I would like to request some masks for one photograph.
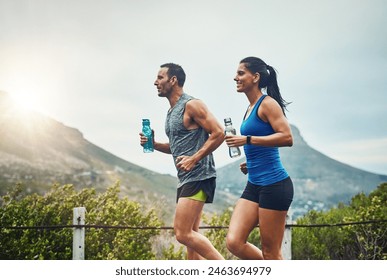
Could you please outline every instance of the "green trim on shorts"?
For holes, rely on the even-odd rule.
[[[200,191],[195,194],[189,197],[186,197],[186,198],[202,202],[205,202],[207,199],[207,194],[202,190],[198,190]]]

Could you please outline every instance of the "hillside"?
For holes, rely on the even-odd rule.
[[[387,176],[368,172],[355,168],[332,159],[310,147],[301,136],[300,131],[293,125],[291,126],[294,139],[294,143],[293,147],[280,148],[280,152],[281,158],[285,167],[292,178],[295,189],[295,193],[294,202],[292,207],[296,216],[312,209],[320,210],[329,208],[336,205],[340,202],[348,203],[352,196],[360,192],[368,193],[373,190],[382,182],[387,182]],[[218,170],[218,182],[219,190],[228,193],[231,197],[235,195],[239,197],[246,183],[247,177],[239,171],[239,164],[246,159],[242,158],[238,161],[223,167]]]
[[[22,182],[29,192],[36,192],[43,193],[55,183],[64,184],[74,184],[75,188],[92,187],[102,191],[119,180],[121,185],[121,193],[139,201],[152,201],[148,205],[153,205],[157,202],[168,201],[173,203],[175,199],[176,178],[169,175],[163,175],[141,167],[126,161],[104,150],[85,139],[80,131],[66,126],[59,122],[35,112],[29,112],[21,111],[9,98],[5,93],[0,92],[0,195],[5,193],[14,183]]]
[[[175,207],[176,177],[160,174],[126,161],[87,141],[79,130],[67,126],[57,121],[37,113],[21,111],[15,104],[11,102],[6,94],[0,91],[0,196],[17,182],[22,182],[28,192],[44,193],[54,184],[74,184],[75,188],[94,187],[98,191],[102,191],[119,180],[121,187],[121,193],[148,206],[163,209],[164,220],[170,222]],[[311,148],[304,140],[296,127],[292,126],[294,141],[294,147],[280,149],[281,157],[285,166],[292,178],[295,186],[295,198],[292,206],[295,216],[301,215],[310,209],[322,210],[335,206],[339,202],[347,203],[352,196],[360,192],[368,193],[382,182],[387,182],[387,176],[366,172],[334,160]],[[239,171],[239,165],[242,159],[218,169],[218,176],[215,203],[206,207],[206,211],[220,211],[234,204],[239,197],[246,183],[246,176]]]

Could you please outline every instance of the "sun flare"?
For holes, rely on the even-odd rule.
[[[16,94],[13,90],[12,93],[0,91],[0,104],[1,112],[0,116],[2,119],[1,121],[5,124],[23,132],[26,139],[22,140],[31,141],[33,140],[37,132],[42,130],[47,124],[48,119],[45,114],[41,112],[39,103],[38,98],[31,94]]]
[[[12,99],[20,109],[22,109],[30,111],[37,111],[39,105],[36,98],[32,95],[20,93],[12,93],[11,96]]]
[[[18,109],[22,110],[38,112],[41,112],[41,104],[39,103],[39,99],[34,94],[30,94],[25,92],[13,92],[9,94],[12,100],[18,108]]]

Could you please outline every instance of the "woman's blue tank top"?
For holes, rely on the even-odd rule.
[[[248,171],[248,179],[250,183],[261,186],[269,185],[285,179],[289,176],[281,162],[278,147],[266,147],[254,145],[244,145],[244,149]],[[243,121],[240,128],[241,135],[264,136],[274,134],[275,132],[269,123],[264,122],[258,115],[258,109],[266,95],[263,95],[257,102],[249,116],[245,119]]]

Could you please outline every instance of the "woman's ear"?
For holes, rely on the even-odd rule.
[[[258,83],[260,79],[260,75],[257,71],[254,75],[253,83],[254,81],[254,83]]]

